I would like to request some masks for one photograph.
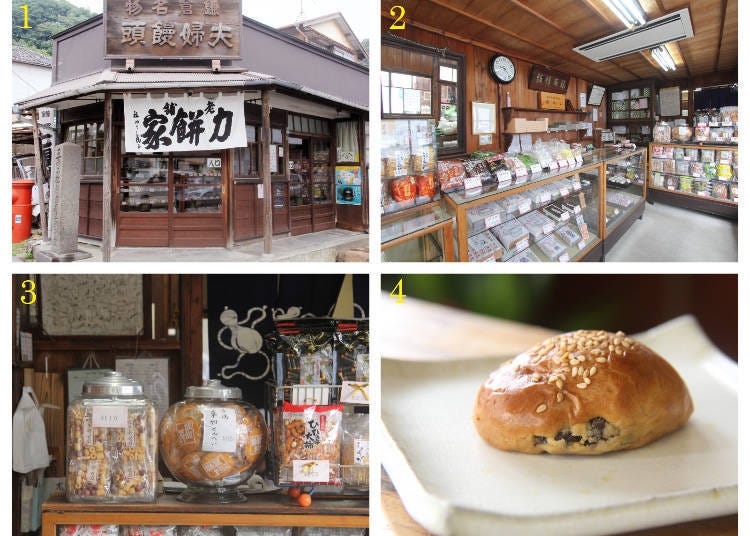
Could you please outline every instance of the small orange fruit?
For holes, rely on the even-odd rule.
[[[299,495],[298,499],[298,503],[303,507],[307,507],[311,505],[312,499],[310,495],[306,493],[303,493]]]

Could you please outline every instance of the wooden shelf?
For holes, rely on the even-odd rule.
[[[573,114],[581,116],[587,115],[592,112],[562,111],[564,110],[548,110],[536,108],[525,108],[507,107],[503,107],[502,110],[504,112],[511,112],[515,111],[522,112],[547,113],[566,114]]]

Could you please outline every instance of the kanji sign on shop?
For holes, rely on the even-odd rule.
[[[204,57],[214,59],[231,58],[236,59],[240,57],[240,36],[242,28],[241,0],[105,0],[104,16],[106,40],[105,58],[151,58],[155,57],[188,58]]]
[[[125,152],[145,153],[189,151],[242,147],[247,146],[243,97],[241,93],[236,95],[221,95],[215,98],[202,96],[164,97],[135,97],[125,94],[124,101],[125,133]]]

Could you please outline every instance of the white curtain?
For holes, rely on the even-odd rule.
[[[337,162],[360,162],[358,140],[357,121],[336,122],[337,158]]]

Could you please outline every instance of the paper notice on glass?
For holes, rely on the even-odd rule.
[[[420,114],[420,109],[421,91],[413,89],[403,89],[403,113],[408,114]]]
[[[33,342],[32,333],[28,332],[20,332],[20,338],[21,360],[24,362],[29,362],[33,361]]]
[[[138,381],[143,387],[144,393],[155,405],[158,417],[161,418],[169,407],[169,361],[167,357],[153,358],[145,358],[116,358],[116,370],[128,378]]]
[[[591,137],[593,134],[593,123],[589,122],[584,124],[586,124],[586,135],[587,137]]]
[[[270,168],[270,173],[274,174],[278,172],[278,146],[274,144],[269,144]]]
[[[213,407],[203,410],[203,433],[202,450],[208,452],[235,452],[237,445],[237,417],[235,408],[229,408]]]

